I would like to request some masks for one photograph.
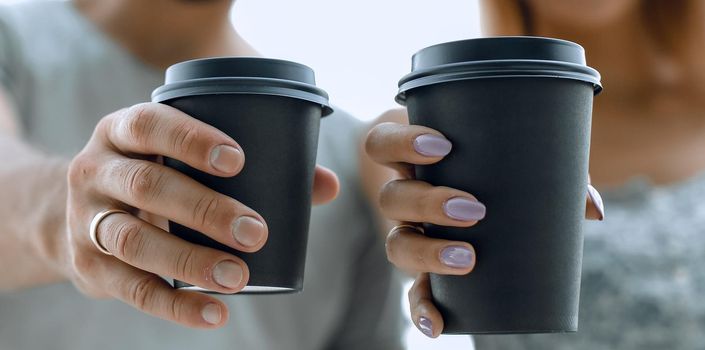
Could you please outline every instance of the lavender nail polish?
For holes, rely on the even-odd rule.
[[[461,246],[450,246],[443,249],[440,254],[440,259],[443,264],[450,267],[457,268],[467,268],[473,265],[474,261],[474,256],[473,252],[469,249],[465,247]]]
[[[486,212],[486,208],[482,203],[468,198],[459,197],[455,197],[446,201],[443,205],[443,209],[447,216],[453,219],[464,221],[474,221],[484,219]]]
[[[441,136],[430,134],[422,134],[415,138],[413,144],[415,151],[424,156],[433,157],[440,157],[449,154],[452,148],[452,144],[448,140]]]
[[[605,213],[604,204],[600,194],[599,193],[591,184],[588,184],[588,194],[599,213],[600,215],[600,220],[604,220]]]
[[[427,318],[423,316],[421,316],[418,323],[419,327],[423,334],[429,337],[433,337],[433,335],[432,322]]]

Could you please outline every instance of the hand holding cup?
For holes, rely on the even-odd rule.
[[[207,294],[174,289],[159,276],[173,277],[204,288],[228,294],[237,293],[248,283],[249,269],[242,259],[222,251],[189,243],[167,232],[162,225],[167,219],[194,229],[238,251],[255,252],[266,244],[268,232],[267,223],[259,213],[233,198],[223,195],[160,163],[160,157],[171,157],[211,175],[225,178],[236,176],[245,165],[245,153],[236,141],[217,129],[169,106],[153,103],[144,103],[109,114],[99,122],[89,143],[71,162],[68,174],[67,235],[61,242],[63,253],[56,258],[61,270],[81,291],[90,296],[116,298],[146,313],[190,327],[215,328],[223,326],[228,318],[228,310],[223,302]],[[333,199],[338,187],[335,174],[319,166],[316,171],[313,200],[320,203]],[[94,217],[111,208],[124,211],[105,216],[96,227],[96,243],[112,255],[102,254],[89,237],[89,227]]]
[[[471,228],[480,222],[492,208],[487,208],[471,193],[443,186],[435,186],[415,178],[414,165],[428,165],[437,163],[453,152],[453,145],[442,133],[424,126],[408,125],[406,111],[401,109],[388,112],[385,119],[398,121],[379,124],[370,131],[366,140],[366,152],[375,162],[399,171],[400,178],[386,183],[380,191],[379,200],[382,211],[386,218],[402,224],[388,234],[386,242],[387,257],[395,266],[414,275],[415,281],[408,295],[412,320],[419,330],[429,337],[438,337],[444,329],[444,318],[433,303],[428,273],[443,275],[466,275],[472,273],[478,257],[492,252],[479,252],[468,242],[428,237],[422,233],[421,223],[431,223],[442,226]],[[601,219],[603,215],[602,204],[598,194],[591,185],[586,193],[587,206],[585,216],[589,219]],[[472,236],[472,228],[466,233]]]

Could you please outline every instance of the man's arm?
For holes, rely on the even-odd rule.
[[[0,291],[19,289],[63,280],[62,274],[58,270],[58,266],[51,266],[65,238],[66,222],[65,218],[67,161],[44,156],[21,141],[19,134],[18,121],[8,94],[0,85]]]

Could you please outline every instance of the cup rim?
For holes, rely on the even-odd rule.
[[[451,63],[417,70],[405,75],[399,82],[399,90],[394,100],[403,105],[406,99],[406,93],[413,89],[431,85],[465,80],[503,78],[552,78],[576,80],[592,84],[595,96],[602,91],[600,72],[586,65],[558,61],[518,59],[516,60],[492,60]]]
[[[322,117],[334,113],[329,101],[329,95],[321,88],[315,85],[314,71],[308,66],[295,62],[280,59],[242,56],[243,57],[216,57],[195,59],[177,63],[169,67],[166,71],[165,83],[154,90],[151,95],[152,102],[163,102],[174,99],[184,97],[207,95],[241,94],[250,95],[266,95],[292,98],[310,102],[320,105],[322,109]],[[230,70],[231,75],[219,76],[206,68],[201,68],[215,65],[241,62],[245,64],[264,63],[274,65],[264,69],[274,73],[270,76],[258,76],[236,75],[243,71],[234,73]],[[293,67],[293,69],[287,68],[282,72],[279,67],[283,66]],[[226,65],[223,69],[227,72],[231,68]]]

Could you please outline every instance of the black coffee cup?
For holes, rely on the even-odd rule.
[[[151,100],[172,106],[228,134],[242,147],[247,159],[242,171],[234,177],[225,178],[209,175],[173,159],[165,159],[164,163],[215,190],[239,201],[258,212],[266,220],[269,231],[268,241],[260,251],[253,253],[240,252],[222,244],[198,232],[173,222],[169,223],[170,232],[187,241],[221,250],[242,258],[248,265],[250,272],[249,284],[240,293],[288,293],[301,291],[303,287],[305,261],[320,118],[331,113],[327,93],[315,86],[314,71],[304,65],[281,60],[246,57],[224,57],[188,61],[176,64],[167,69],[165,84],[154,91]],[[196,290],[205,290],[176,280],[175,287]]]
[[[424,48],[413,56],[412,72],[400,80],[397,101],[407,106],[411,124],[423,125],[442,132],[453,144],[452,153],[436,164],[415,167],[416,177],[433,185],[454,187],[475,195],[487,208],[485,218],[471,228],[444,227],[424,223],[425,234],[431,237],[469,242],[474,246],[477,254],[474,271],[464,276],[430,275],[433,300],[444,318],[444,334],[573,332],[577,330],[583,240],[582,231],[586,205],[589,147],[593,96],[601,90],[599,73],[586,65],[584,49],[575,43],[556,39],[533,37],[493,37],[452,42]]]

